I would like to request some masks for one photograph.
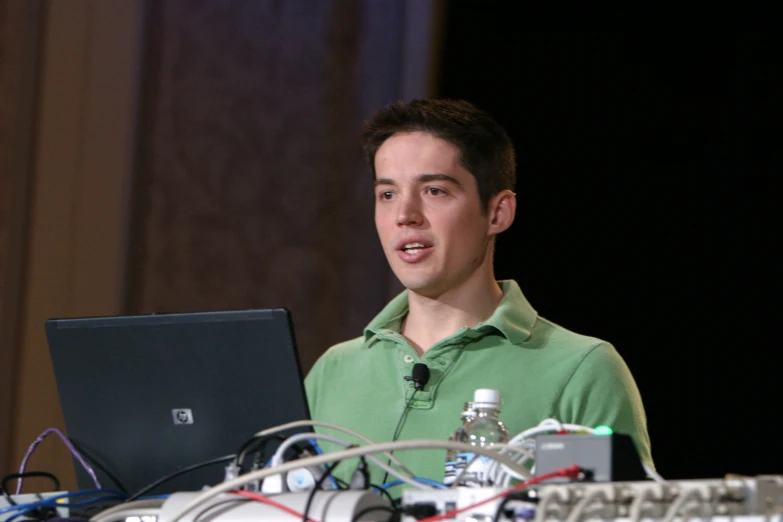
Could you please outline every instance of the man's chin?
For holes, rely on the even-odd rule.
[[[429,280],[425,281],[419,280],[413,280],[410,278],[406,279],[398,278],[405,289],[423,297],[435,299],[442,293],[435,281]]]

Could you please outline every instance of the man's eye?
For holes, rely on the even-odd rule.
[[[427,190],[428,194],[435,196],[438,196],[442,195],[446,193],[443,189],[436,187],[428,187]]]
[[[393,195],[393,193],[389,191],[385,191],[380,193],[380,198],[386,200],[391,199],[391,198]]]

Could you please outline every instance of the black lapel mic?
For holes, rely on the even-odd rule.
[[[404,378],[408,381],[413,381],[415,390],[422,390],[429,380],[430,376],[430,372],[429,368],[426,364],[420,363],[415,363],[412,369],[412,375]]]

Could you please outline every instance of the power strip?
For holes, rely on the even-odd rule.
[[[48,498],[60,496],[68,492],[64,491],[57,492],[33,493],[15,495],[11,495],[11,499],[19,506],[37,502]],[[4,522],[9,519],[16,516],[24,511],[15,509],[4,511],[12,506],[5,497],[0,494],[0,522]],[[69,508],[57,506],[56,510],[59,517],[66,518],[69,516]]]

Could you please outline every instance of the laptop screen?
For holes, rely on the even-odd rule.
[[[118,478],[130,494],[171,473],[194,464],[233,453],[257,431],[296,420],[310,419],[290,314],[284,309],[256,310],[47,320],[46,331],[68,436],[92,458]],[[194,490],[223,481],[225,463],[182,475],[151,492],[155,494]],[[89,476],[76,464],[79,488],[94,488]],[[118,486],[97,465],[94,469],[104,487]]]

